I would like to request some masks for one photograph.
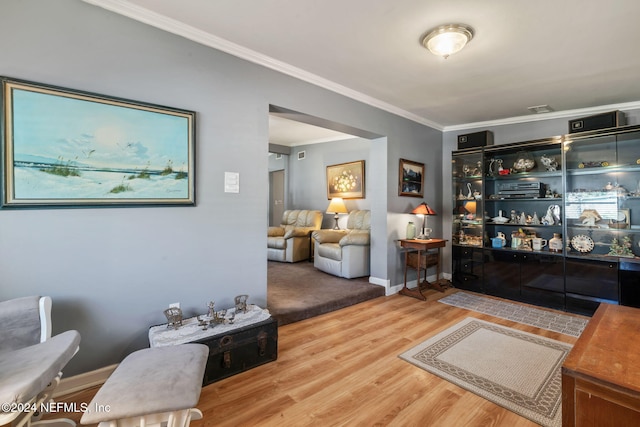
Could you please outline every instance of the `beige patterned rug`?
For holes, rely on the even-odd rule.
[[[557,332],[576,337],[579,337],[589,321],[589,317],[574,315],[569,315],[561,313],[556,310],[550,310],[540,309],[510,302],[460,291],[438,300],[438,302],[518,322]]]
[[[468,318],[449,328],[399,356],[401,358],[413,364],[539,424],[544,426],[557,427],[561,425],[561,365],[571,349],[571,345],[554,340],[473,318]]]

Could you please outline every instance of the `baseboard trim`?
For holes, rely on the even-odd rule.
[[[370,276],[369,279],[369,283],[385,287],[386,288],[388,288],[390,284],[390,281],[385,279],[379,278],[372,276]]]
[[[390,280],[370,276],[369,279],[369,283],[381,286],[385,288],[385,296],[389,296],[394,294],[397,293],[397,290],[393,291]]]
[[[115,364],[92,371],[65,378],[62,379],[53,394],[53,398],[57,398],[92,387],[104,384],[104,383],[113,372],[118,365]]]

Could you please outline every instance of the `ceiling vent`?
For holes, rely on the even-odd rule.
[[[534,106],[528,107],[528,110],[533,113],[536,114],[548,113],[554,111],[549,105],[537,105],[539,106]]]

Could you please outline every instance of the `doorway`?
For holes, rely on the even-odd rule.
[[[380,137],[361,130],[272,106],[269,116],[269,226],[279,226],[284,211],[288,209],[305,209],[325,211],[328,205],[326,182],[326,166],[353,160],[366,160],[368,166],[375,164],[385,164],[377,153],[385,151],[386,146],[375,149],[376,155],[371,154],[373,140]],[[354,279],[345,279],[329,275],[314,268],[312,262],[303,262],[292,264],[269,261],[267,284],[268,290],[267,307],[273,310],[274,317],[299,320],[323,313],[324,307],[339,307],[342,303],[353,304],[360,298],[368,299],[385,293],[385,287],[369,283],[369,277]],[[361,199],[349,200],[347,208],[352,209],[371,209],[376,198],[382,195],[372,193]],[[273,167],[277,151],[283,154],[287,164],[282,167]],[[333,220],[326,215],[324,228],[333,228]],[[375,186],[380,180],[384,181],[385,174],[373,177],[372,182]],[[356,288],[351,295],[337,295],[349,288]],[[301,291],[302,284],[307,285],[301,295],[295,293]],[[330,297],[336,297],[330,301],[323,301]],[[335,286],[336,291],[331,291],[331,286]],[[312,295],[316,291],[322,294]],[[282,188],[285,194],[280,194]]]
[[[285,196],[285,170],[282,169],[269,172],[269,226],[276,226],[280,224],[285,208],[284,198]]]

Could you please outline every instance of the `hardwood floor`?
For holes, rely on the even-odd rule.
[[[213,426],[481,426],[521,427],[538,425],[400,359],[398,355],[438,332],[469,316],[573,344],[576,338],[440,303],[436,300],[458,290],[450,289],[443,294],[433,290],[427,291],[427,302],[399,295],[377,298],[333,312],[280,327],[278,360],[210,385],[203,389],[198,407],[204,413],[204,419],[192,422],[192,427]],[[67,398],[80,403],[90,401],[96,390],[88,390]]]

